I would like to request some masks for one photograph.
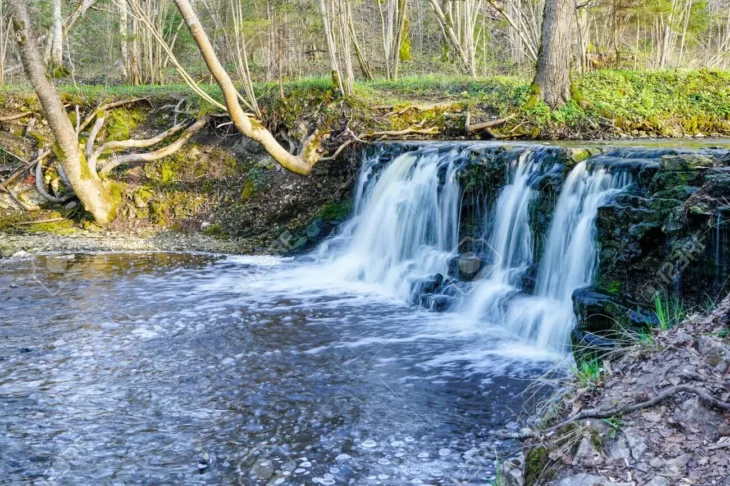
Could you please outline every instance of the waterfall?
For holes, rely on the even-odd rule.
[[[484,221],[482,234],[474,246],[481,261],[486,263],[471,284],[456,285],[463,293],[456,293],[458,311],[467,319],[502,327],[524,340],[544,349],[563,351],[568,346],[570,332],[575,324],[572,302],[572,291],[592,283],[598,262],[595,223],[599,207],[631,183],[631,173],[620,168],[616,170],[595,164],[591,170],[585,161],[576,165],[565,180],[560,191],[545,240],[544,252],[539,262],[535,262],[535,238],[544,236],[531,234],[530,207],[538,196],[541,181],[549,175],[561,174],[562,166],[551,161],[550,150],[544,147],[524,147],[510,156],[506,185],[500,191],[493,208],[491,219]],[[326,271],[343,279],[369,283],[403,299],[408,299],[414,282],[437,274],[448,275],[449,260],[455,257],[460,246],[459,236],[461,192],[457,176],[470,151],[455,144],[447,151],[441,146],[426,146],[404,152],[384,167],[379,152],[365,160],[356,186],[354,214],[337,235],[320,247],[320,257],[329,261]],[[523,279],[536,265],[538,270],[534,291],[531,295],[523,289]]]
[[[395,158],[384,170],[378,170],[378,154],[366,160],[357,185],[354,214],[336,240],[345,240],[345,250],[332,261],[331,271],[346,279],[355,279],[374,284],[402,298],[409,298],[412,281],[438,273],[446,274],[448,258],[454,255],[459,235],[460,189],[455,175],[460,153],[457,149],[442,154],[434,147],[404,153]],[[325,252],[331,249],[335,240],[323,248]]]
[[[628,187],[632,178],[628,172],[620,171],[612,175],[607,168],[598,167],[589,173],[586,162],[581,162],[571,171],[564,184],[555,209],[546,242],[545,251],[539,267],[534,296],[524,296],[511,303],[506,321],[513,331],[544,348],[559,349],[567,346],[569,334],[575,324],[572,302],[572,294],[576,289],[592,284],[597,264],[597,243],[595,235],[595,222],[599,207],[606,203],[611,196]]]

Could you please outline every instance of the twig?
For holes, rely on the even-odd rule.
[[[29,225],[36,224],[49,223],[62,221],[66,219],[67,218],[60,217],[56,218],[53,218],[41,220],[28,221],[24,222],[14,223],[10,225],[14,226]]]
[[[572,422],[589,418],[609,418],[618,415],[622,415],[653,406],[674,395],[681,392],[685,392],[694,394],[700,397],[704,402],[724,411],[730,411],[730,404],[717,399],[714,397],[705,389],[690,385],[682,384],[666,389],[652,398],[646,401],[620,407],[605,409],[591,409],[585,410],[542,432],[534,431],[524,433],[504,434],[500,434],[500,437],[514,439],[523,439],[535,437],[541,435],[548,436],[561,429]]]
[[[31,111],[26,111],[28,112],[24,112],[16,114],[0,117],[0,122],[6,122],[15,120],[29,116],[33,114],[33,112]]]

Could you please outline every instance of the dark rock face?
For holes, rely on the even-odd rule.
[[[726,262],[730,256],[730,249],[727,244],[727,228],[722,221],[726,219],[723,197],[730,194],[730,168],[723,165],[727,155],[725,151],[707,150],[702,153],[676,153],[662,155],[656,163],[645,169],[634,193],[617,196],[610,204],[600,209],[597,221],[597,236],[600,246],[598,278],[594,284],[600,289],[622,294],[650,308],[657,292],[672,294],[693,304],[700,303],[707,297],[717,298],[727,276]]]

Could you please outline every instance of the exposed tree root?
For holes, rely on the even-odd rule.
[[[100,173],[104,175],[108,174],[111,170],[122,164],[141,163],[145,163],[155,161],[172,154],[178,150],[194,135],[209,123],[209,117],[203,117],[188,127],[176,141],[164,147],[154,151],[140,154],[136,153],[113,157],[101,168]],[[166,137],[182,128],[179,124],[166,131],[154,138],[143,140],[132,140],[116,143],[116,149],[120,149],[128,147],[141,147],[150,146],[158,143]],[[110,142],[111,145],[116,142]]]
[[[62,204],[67,202],[76,195],[71,187],[72,192],[70,195],[63,198],[59,198],[54,196],[47,192],[44,186],[44,178],[42,168],[43,161],[41,160],[36,164],[35,177],[35,181],[36,189],[41,196],[45,199],[51,202]]]
[[[522,433],[499,433],[500,438],[520,440],[542,436],[549,436],[571,423],[575,421],[591,418],[608,418],[623,415],[635,411],[651,407],[679,393],[684,392],[691,393],[696,395],[707,404],[725,411],[730,411],[730,404],[717,399],[710,394],[706,389],[691,385],[681,384],[667,389],[661,392],[654,397],[646,401],[620,407],[604,409],[591,409],[583,411],[569,418],[558,424],[543,431],[533,431]]]

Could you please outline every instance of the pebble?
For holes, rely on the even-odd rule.
[[[373,448],[377,446],[377,442],[373,440],[369,439],[364,441],[363,441],[361,445],[365,448]]]

